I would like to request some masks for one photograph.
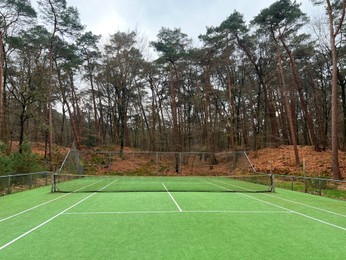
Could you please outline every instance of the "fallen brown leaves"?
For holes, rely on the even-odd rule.
[[[258,172],[271,172],[278,174],[303,175],[303,163],[304,161],[307,176],[322,177],[332,177],[332,155],[331,150],[328,150],[320,152],[316,152],[312,146],[302,146],[298,147],[298,152],[301,163],[300,167],[295,165],[295,159],[293,146],[288,146],[271,147],[259,150],[255,152],[250,152],[249,157]],[[340,168],[343,176],[346,177],[346,152],[339,151],[339,158]]]

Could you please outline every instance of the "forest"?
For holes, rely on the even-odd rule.
[[[298,166],[301,162],[297,146],[302,145],[313,146],[316,151],[332,149],[333,159],[330,163],[335,179],[342,179],[338,156],[339,150],[346,151],[346,53],[345,0],[311,0],[315,6],[324,10],[322,17],[310,17],[302,11],[299,2],[288,0],[279,0],[261,11],[250,21],[245,21],[244,16],[235,10],[218,25],[206,25],[206,31],[200,33],[198,46],[194,45],[192,39],[179,28],[161,28],[155,41],[147,42],[135,31],[116,31],[106,39],[87,30],[80,19],[78,10],[65,0],[39,0],[37,11],[29,0],[0,0],[0,142],[7,149],[2,153],[10,153],[13,141],[19,142],[18,153],[22,153],[26,142],[45,142],[45,156],[48,161],[52,161],[55,145],[71,147],[73,142],[78,149],[105,145],[118,147],[122,152],[126,146],[146,151],[174,151],[178,152],[201,151],[213,152],[239,150],[256,150],[271,146],[292,145],[295,151],[295,162]]]

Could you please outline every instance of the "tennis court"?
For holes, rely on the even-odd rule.
[[[51,187],[45,187],[0,197],[0,259],[187,259],[345,259],[346,251],[346,202],[312,195],[279,189],[274,192],[267,192],[268,186],[258,181],[242,185],[242,179],[230,180],[225,178],[199,177],[192,178],[176,177],[132,177],[128,178],[111,176],[113,178],[77,178],[62,182],[57,181],[54,186],[62,192],[51,193]]]

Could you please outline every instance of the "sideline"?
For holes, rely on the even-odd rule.
[[[76,190],[70,193],[68,193],[53,199],[40,204],[30,208],[22,211],[18,213],[12,215],[8,217],[1,219],[0,218],[0,223],[10,219],[14,217],[18,216],[35,209],[50,203],[62,198],[70,195],[81,190],[98,183],[99,182],[103,181],[101,180],[94,183],[90,184],[86,186]]]
[[[47,224],[58,217],[66,212],[71,209],[80,204],[91,197],[97,194],[99,192],[95,192],[86,197],[69,207],[59,213],[47,220],[33,228],[14,239],[4,245],[0,247],[0,251],[4,249],[14,243],[20,239],[24,237],[43,226]],[[115,182],[119,180],[118,179],[112,182],[97,191],[101,191],[111,185]]]
[[[267,196],[281,200],[300,205],[311,208],[322,211],[328,213],[343,217],[346,217],[346,215],[338,213],[328,210],[313,206],[306,204],[291,200],[284,198],[279,197],[271,195],[267,193],[261,193],[266,196]],[[242,187],[228,183],[217,180],[214,181],[216,182],[220,182],[220,183],[232,186],[239,188],[241,188],[244,190],[253,191],[253,190]]]
[[[324,224],[346,231],[346,228],[341,226],[336,225],[308,215],[298,212],[276,204],[260,199],[254,197],[249,195],[243,194],[245,193],[240,193],[241,195],[252,199],[269,205],[285,210],[304,217],[315,221],[320,223]],[[230,190],[225,187],[209,182],[206,183],[222,188],[226,190]],[[219,181],[217,181],[231,186],[238,187],[239,189],[239,186],[234,185],[227,183]],[[243,189],[251,191],[250,189]]]

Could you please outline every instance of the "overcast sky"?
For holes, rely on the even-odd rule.
[[[146,37],[151,41],[156,39],[156,36],[161,27],[175,28],[179,28],[197,43],[197,36],[206,32],[206,26],[217,26],[231,14],[235,10],[243,14],[246,20],[249,21],[263,9],[270,6],[276,0],[67,0],[68,6],[75,6],[79,11],[82,24],[86,25],[88,31],[92,31],[95,34],[101,34],[105,39],[109,35],[119,31],[124,31],[135,30]],[[309,0],[297,0],[297,2],[302,3],[302,10],[312,16],[316,9]]]

